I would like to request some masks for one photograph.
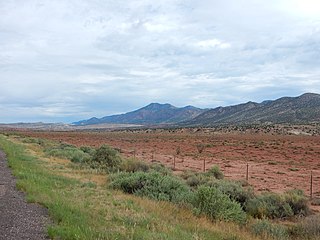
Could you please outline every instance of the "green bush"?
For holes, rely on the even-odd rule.
[[[217,189],[223,193],[229,196],[230,199],[240,203],[244,210],[246,208],[246,204],[249,200],[254,198],[254,194],[252,188],[243,188],[240,182],[238,182],[227,180],[214,180],[216,181],[211,181],[207,183],[206,182],[206,186],[209,186]]]
[[[199,173],[189,171],[189,172],[184,173],[182,177],[184,178],[186,183],[191,187],[193,188],[197,188],[198,186],[203,185],[211,181],[216,179],[211,176],[203,173]]]
[[[124,192],[141,196],[147,197],[151,199],[169,201],[177,203],[188,202],[188,198],[190,197],[191,193],[190,189],[180,180],[175,177],[167,175],[164,175],[158,172],[153,171],[151,172],[134,172],[132,173],[122,172],[115,174],[110,177],[111,183],[112,188],[121,190]]]
[[[172,175],[172,171],[164,165],[160,163],[154,163],[150,165],[150,169],[160,173],[164,175]]]
[[[81,163],[89,161],[91,157],[88,153],[86,153],[79,149],[71,145],[65,144],[61,144],[59,145],[54,147],[46,148],[44,151],[47,156],[51,156],[69,159],[70,160],[73,162],[77,163]]]
[[[304,216],[309,214],[310,210],[308,204],[308,198],[305,196],[303,191],[302,190],[294,189],[295,190],[290,190],[285,192],[284,195],[285,200],[290,206],[293,211],[294,215],[302,215]]]
[[[233,221],[239,223],[244,223],[246,220],[246,216],[245,212],[241,208],[240,204],[230,199],[227,195],[222,193],[222,192],[215,188],[203,186],[200,186],[195,193],[193,200],[193,205],[196,211],[201,214],[205,214],[206,216],[212,220],[216,220]]]
[[[186,180],[186,183],[191,187],[198,187],[196,186],[200,185],[201,182],[199,177],[196,175],[191,175],[193,176],[189,176]]]
[[[23,139],[22,142],[25,143],[33,143],[37,144],[41,146],[43,146],[45,143],[43,139],[37,138],[36,138],[27,137]]]
[[[122,160],[118,154],[118,152],[112,148],[106,145],[102,145],[101,147],[96,150],[94,154],[90,163],[90,166],[94,168],[101,168],[107,170],[111,172],[119,169]]]
[[[295,227],[292,230],[292,235],[297,239],[320,239],[320,216],[318,215],[314,215],[306,218]]]
[[[307,215],[310,211],[308,205],[308,199],[301,190],[290,190],[281,195],[273,193],[266,193],[249,200],[246,205],[246,211],[251,215],[255,217],[262,218],[266,217],[267,218],[283,218],[290,217],[294,215]]]
[[[217,179],[222,179],[224,178],[224,174],[223,173],[220,169],[219,166],[215,165],[213,166],[207,171],[207,175],[210,175]]]
[[[261,218],[283,218],[290,217],[294,215],[294,213],[290,205],[288,204],[283,196],[273,193],[266,193],[249,200],[246,206],[246,210],[248,214],[254,217]]]
[[[121,171],[130,172],[135,172],[139,171],[146,172],[150,169],[150,166],[146,163],[145,162],[133,159],[126,159],[121,163],[120,168]]]
[[[191,187],[195,189],[196,188],[199,186],[203,185],[207,185],[208,186],[210,182],[214,182],[218,180],[216,178],[212,173],[208,172],[205,173],[201,172],[197,172],[189,170],[185,170],[180,176],[183,180],[184,179],[187,184]]]
[[[283,226],[277,224],[273,224],[268,221],[269,220],[264,219],[262,220],[258,220],[253,224],[250,227],[252,233],[258,236],[265,238],[271,238],[281,240],[285,240],[289,239],[289,234],[287,229]]]
[[[86,153],[90,155],[90,156],[94,156],[94,155],[96,151],[94,148],[87,146],[81,146],[80,149],[81,150]]]

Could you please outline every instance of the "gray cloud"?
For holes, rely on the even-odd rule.
[[[213,107],[249,101],[261,101],[265,99],[273,99],[285,95],[294,96],[306,91],[320,92],[320,4],[313,0],[276,0],[268,1],[240,0],[214,1],[204,0],[196,1],[168,0],[156,2],[148,0],[138,1],[64,0],[30,0],[26,1],[9,0],[0,2],[0,71],[1,77],[0,98],[1,122],[30,121],[72,121],[93,116],[99,116],[131,110],[152,102],[169,102],[178,106],[191,105],[202,107]]]

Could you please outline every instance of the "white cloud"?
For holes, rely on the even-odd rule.
[[[215,48],[226,49],[231,47],[231,45],[230,43],[222,42],[221,40],[217,39],[210,39],[206,40],[200,41],[195,44],[196,46],[205,49],[210,49]]]

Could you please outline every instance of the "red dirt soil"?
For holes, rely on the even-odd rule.
[[[173,166],[173,157],[176,153],[177,148],[180,147],[180,153],[176,158],[176,171],[180,171],[188,169],[199,171],[203,171],[204,161],[207,170],[213,165],[218,165],[224,173],[227,178],[242,180],[246,180],[246,174],[247,162],[249,167],[249,174],[248,183],[254,187],[255,191],[263,191],[282,192],[286,190],[296,188],[304,190],[305,194],[310,194],[310,173],[313,172],[313,192],[315,196],[320,196],[320,136],[301,136],[287,135],[255,134],[241,133],[237,134],[205,133],[200,134],[187,132],[173,133],[169,131],[146,131],[130,132],[126,131],[112,132],[24,132],[24,134],[29,136],[50,139],[68,143],[78,146],[90,146],[97,147],[103,144],[107,144],[120,150],[125,157],[133,156],[135,151],[136,157],[147,162],[156,161],[160,162],[168,166]],[[200,144],[207,146],[200,155],[196,146]]]

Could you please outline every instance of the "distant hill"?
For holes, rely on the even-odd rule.
[[[214,108],[203,113],[191,120],[183,122],[182,125],[189,126],[209,126],[231,124],[248,124],[271,123],[287,123],[296,124],[316,122],[320,122],[320,94],[307,93],[297,97],[285,97],[272,101],[268,100],[261,103],[250,102],[242,104],[231,106]]]
[[[137,110],[123,114],[117,115],[108,116],[101,118],[93,118],[73,123],[75,125],[89,125],[105,123],[122,124],[139,124],[146,125],[169,124],[175,124],[183,121],[187,121],[192,119],[207,110],[202,109],[191,106],[181,107],[183,108],[178,108],[169,104],[152,103]]]

